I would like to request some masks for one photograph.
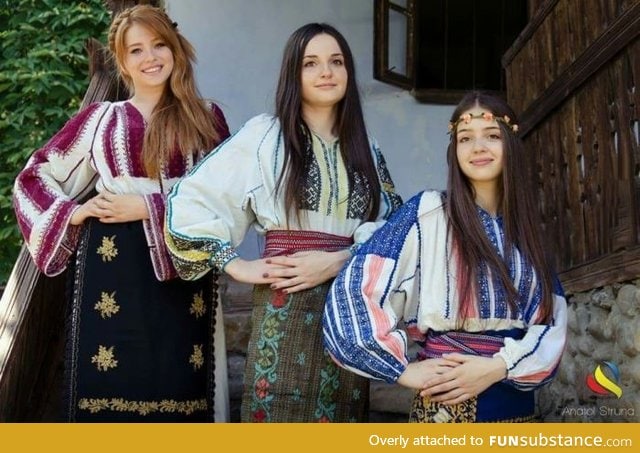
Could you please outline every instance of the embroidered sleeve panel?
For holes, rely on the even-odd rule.
[[[232,259],[238,256],[235,249],[242,241],[249,228],[256,222],[257,203],[255,198],[257,192],[263,193],[263,175],[270,172],[270,168],[261,168],[262,156],[273,152],[272,143],[277,135],[273,120],[263,114],[251,120],[238,132],[220,145],[203,159],[192,172],[174,186],[168,196],[167,205],[165,236],[170,255],[181,278],[193,279],[200,276],[212,267],[222,268]]]
[[[52,213],[52,221],[43,232],[44,235],[41,241],[28,241],[27,244],[34,247],[29,249],[35,260],[36,265],[46,276],[55,276],[63,272],[66,268],[68,263],[75,251],[81,235],[81,227],[69,224],[71,217],[77,208],[76,203],[66,202],[60,202],[50,210]],[[36,248],[35,243],[40,243],[42,246]]]
[[[99,134],[98,127],[100,120],[109,107],[109,103],[94,103],[70,119],[57,134],[31,156],[25,167],[19,174],[14,185],[13,201],[19,227],[35,262],[41,271],[50,276],[57,275],[65,269],[69,258],[75,249],[80,228],[69,225],[70,218],[78,205],[76,201],[88,194],[95,185],[97,174],[91,163],[91,153],[93,144]]]
[[[396,193],[394,184],[387,168],[386,162],[378,146],[376,141],[372,139],[371,147],[381,185],[380,203],[380,207],[376,222],[366,222],[359,226],[354,233],[354,244],[351,249],[353,253],[377,231],[385,222],[402,204],[402,198]]]
[[[419,198],[415,198],[413,203],[409,202],[394,214],[387,224],[378,230],[369,241],[358,249],[354,258],[338,275],[328,296],[324,314],[324,337],[325,345],[333,357],[344,367],[365,376],[394,383],[408,365],[406,333],[397,326],[400,318],[409,319],[416,317],[418,293],[418,281],[415,270],[419,268],[419,233],[416,223]]]
[[[387,166],[385,158],[380,150],[376,141],[373,141],[372,147],[376,161],[377,169],[382,189],[381,198],[381,206],[379,216],[379,218],[386,219],[402,205],[403,201],[399,194],[396,193],[395,187]]]
[[[508,368],[507,383],[522,390],[532,390],[546,384],[554,377],[563,354],[566,342],[567,318],[567,312],[566,301],[564,297],[556,294],[554,298],[554,305],[553,322],[548,325],[537,324],[529,326],[525,335],[521,340],[506,338],[504,347],[496,354],[505,360]]]
[[[212,102],[210,104],[213,115],[215,127],[219,135],[219,143],[221,143],[230,137],[230,133],[228,125],[224,114],[222,110],[219,106]]]
[[[172,262],[166,245],[164,239],[164,228],[166,197],[165,195],[158,193],[143,196],[150,218],[143,221],[143,225],[146,238],[150,253],[155,275],[159,281],[165,281],[177,277],[177,272]]]

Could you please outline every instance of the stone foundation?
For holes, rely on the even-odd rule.
[[[566,350],[555,380],[539,392],[538,405],[542,420],[549,422],[636,422],[640,421],[640,340],[640,279],[569,295],[568,338]],[[595,368],[602,360],[615,364],[619,368],[621,393],[620,398],[609,392],[605,395],[599,395],[588,388],[586,376],[593,375]]]

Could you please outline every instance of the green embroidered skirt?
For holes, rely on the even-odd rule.
[[[252,331],[247,357],[241,415],[243,422],[361,422],[368,421],[369,381],[336,365],[324,349],[322,339],[322,314],[326,297],[331,281],[311,289],[289,295],[270,289],[268,285],[255,285],[253,297]]]

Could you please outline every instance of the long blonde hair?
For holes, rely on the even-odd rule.
[[[201,98],[195,84],[192,65],[195,61],[195,52],[193,46],[177,31],[177,26],[162,9],[148,5],[137,5],[121,11],[112,22],[108,37],[109,48],[118,66],[121,77],[132,94],[135,89],[131,77],[122,71],[126,54],[125,39],[126,33],[133,24],[144,26],[157,35],[173,51],[174,67],[163,95],[153,111],[146,130],[142,149],[143,163],[148,176],[154,178],[159,177],[163,162],[168,162],[173,153],[178,152],[187,155],[195,151],[211,150],[220,139],[211,110]]]

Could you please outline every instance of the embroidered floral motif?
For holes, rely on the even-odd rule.
[[[114,351],[114,346],[107,348],[105,346],[99,345],[98,354],[91,357],[91,362],[96,364],[98,371],[107,371],[111,368],[117,367],[119,361],[115,360]]]
[[[320,383],[319,392],[316,403],[316,408],[314,415],[319,422],[328,422],[335,419],[336,412],[335,393],[340,388],[339,375],[339,369],[328,357],[325,351],[325,365],[320,371]]]
[[[278,332],[278,327],[280,323],[276,317],[266,318],[263,324],[263,332],[266,338],[272,338],[276,336]]]
[[[282,308],[285,304],[287,301],[287,295],[281,290],[276,290],[273,299],[271,300],[271,304],[276,308]]]
[[[306,313],[304,321],[305,325],[310,325],[313,323],[314,317],[313,313]]]
[[[306,358],[306,354],[304,352],[300,352],[297,356],[296,363],[303,366],[305,365]]]
[[[102,319],[109,318],[120,311],[120,306],[116,302],[115,297],[116,291],[109,294],[106,292],[101,292],[101,301],[95,304],[94,309],[100,312]]]
[[[261,378],[260,380],[256,382],[255,386],[255,390],[256,396],[260,399],[264,399],[267,397],[270,385],[268,381],[264,378]]]
[[[130,401],[120,398],[113,398],[91,399],[83,398],[78,401],[79,409],[88,411],[94,414],[103,411],[107,410],[119,412],[134,412],[144,416],[155,412],[168,413],[173,413],[175,412],[189,415],[194,412],[207,410],[207,403],[206,399],[182,401],[169,400],[153,401]]]
[[[199,370],[204,364],[203,345],[193,345],[193,352],[189,359],[189,363],[193,364],[194,371]]]
[[[352,395],[352,399],[356,401],[360,400],[361,394],[360,389],[356,389],[358,388],[354,389],[353,390]]]
[[[275,358],[276,354],[273,350],[269,349],[265,349],[260,351],[259,357],[256,362],[261,368],[271,368],[275,361],[274,356]]]
[[[105,262],[110,261],[118,255],[118,251],[115,245],[115,235],[109,238],[105,236],[102,238],[102,242],[101,246],[97,249],[97,253],[102,256],[102,261]]]
[[[265,411],[263,410],[259,410],[254,413],[254,421],[257,422],[264,422],[266,419],[267,415]]]
[[[411,408],[409,422],[414,423],[449,423],[453,422],[460,423],[471,423],[476,422],[477,406],[477,396],[458,404],[449,406],[438,403],[432,402],[429,397],[422,397],[416,392]]]
[[[206,308],[202,293],[203,292],[197,293],[193,295],[193,301],[191,304],[189,312],[194,315],[197,319],[203,316],[206,312]]]
[[[251,414],[254,422],[266,422],[270,421],[270,404],[273,398],[269,391],[271,385],[278,379],[275,371],[277,367],[279,355],[278,356],[279,343],[284,333],[279,332],[279,325],[286,320],[289,314],[289,308],[288,304],[281,308],[276,307],[272,304],[267,304],[265,314],[261,324],[261,340],[258,346],[255,365],[255,374],[253,384],[253,392],[251,404]],[[273,297],[277,297],[277,293]]]

